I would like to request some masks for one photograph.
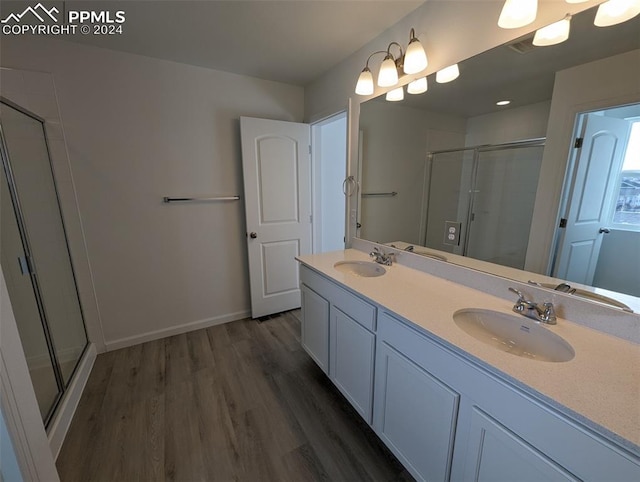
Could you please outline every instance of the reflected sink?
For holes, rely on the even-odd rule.
[[[387,271],[379,264],[374,262],[364,261],[341,261],[334,264],[334,267],[339,271],[360,277],[376,277],[384,275]]]
[[[539,361],[558,362],[565,362],[574,358],[575,352],[569,343],[548,329],[533,321],[524,317],[483,309],[463,309],[455,312],[453,317],[456,324],[467,333],[482,342],[500,350],[514,355]]]

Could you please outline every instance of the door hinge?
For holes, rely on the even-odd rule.
[[[562,228],[566,228],[567,224],[567,219],[565,218],[561,218],[560,220],[559,227]]]
[[[312,225],[313,221],[313,215],[309,215],[309,221]]]
[[[576,138],[574,145],[574,148],[581,148],[583,145],[584,138]]]
[[[312,149],[310,144],[308,147],[308,149],[310,156],[312,153]]]

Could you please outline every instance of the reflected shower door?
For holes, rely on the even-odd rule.
[[[5,173],[3,188],[10,193],[15,218],[21,229],[20,233],[31,268],[31,275],[35,289],[35,296],[39,304],[42,323],[53,359],[52,363],[62,391],[68,385],[87,343],[86,333],[55,183],[54,175],[46,141],[43,122],[39,118],[3,101],[0,105],[3,162]],[[32,341],[26,332],[22,342],[25,347]],[[16,320],[20,328],[22,321],[17,315]],[[7,208],[3,198],[3,214]]]
[[[466,244],[465,255],[473,258],[524,270],[524,265],[544,146],[532,146],[503,148],[492,150],[479,150],[471,208],[471,213]]]
[[[470,199],[470,193],[474,153],[473,149],[462,149],[448,152],[439,152],[432,155],[430,168],[427,213],[426,238],[423,244],[427,247],[457,254],[462,254],[463,237],[459,245],[450,244],[445,238],[445,221],[459,222],[462,226],[466,226],[467,216]]]

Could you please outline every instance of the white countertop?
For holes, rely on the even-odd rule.
[[[628,448],[640,454],[640,345],[609,335],[561,318],[556,325],[545,327],[562,337],[573,346],[576,355],[571,361],[558,363],[540,361],[519,357],[493,348],[467,334],[453,322],[453,312],[463,308],[483,308],[511,314],[512,302],[436,277],[424,272],[397,264],[387,267],[384,276],[368,278],[356,276],[336,270],[333,263],[348,260],[370,261],[366,253],[353,249],[328,253],[300,256],[300,262],[408,320],[451,345],[455,349],[465,352],[490,368],[500,371],[528,390],[533,390],[555,404],[568,409],[586,422],[599,426]]]

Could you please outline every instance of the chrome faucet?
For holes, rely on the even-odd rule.
[[[546,324],[555,325],[557,322],[554,306],[551,302],[544,302],[541,306],[533,301],[527,300],[521,292],[515,288],[509,287],[509,291],[510,291],[518,295],[518,299],[513,307],[513,311],[524,316]]]
[[[376,247],[374,247],[374,250],[370,253],[370,257],[374,259],[375,262],[388,266],[391,266],[393,261],[392,257],[396,254],[392,252],[386,253],[380,250]]]

